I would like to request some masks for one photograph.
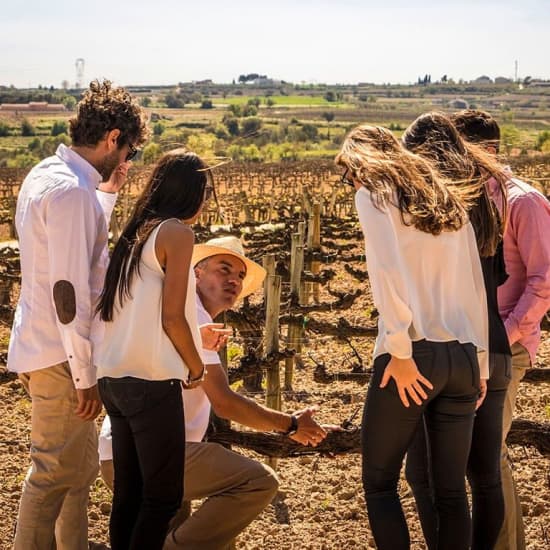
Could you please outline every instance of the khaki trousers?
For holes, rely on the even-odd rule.
[[[188,517],[186,505],[182,507],[171,523],[171,530],[166,540],[163,550],[224,550],[234,538],[251,523],[272,500],[278,490],[278,481],[275,473],[267,466],[229,450],[215,443],[203,443],[187,442],[185,453],[184,496],[185,501],[206,499],[196,511]],[[112,489],[113,485],[113,461],[103,461],[101,465],[101,473],[107,485]]]
[[[97,430],[94,422],[81,420],[74,413],[77,403],[76,393],[67,362],[54,366],[18,375],[31,399],[31,464],[24,482],[17,520],[14,550],[88,550],[88,532],[87,507],[90,484],[95,480],[98,470]]]
[[[505,440],[511,427],[515,409],[516,399],[520,384],[527,370],[531,366],[530,357],[527,350],[520,344],[516,343],[512,347],[512,377],[508,387],[504,404],[503,417],[503,438],[501,458],[501,474],[505,508],[504,521],[494,550],[525,550],[526,547],[521,505],[513,477],[512,466]]]

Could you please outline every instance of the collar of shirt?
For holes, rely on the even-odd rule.
[[[502,214],[503,206],[503,199],[498,181],[493,177],[492,177],[487,180],[486,184],[489,195],[497,207],[500,213]],[[507,186],[509,189],[510,181],[513,175],[511,168],[509,166],[505,166],[503,172],[508,177]]]
[[[77,176],[81,175],[91,191],[95,191],[98,186],[102,182],[102,177],[98,171],[87,161],[81,156],[73,150],[61,143],[56,150],[56,155],[74,171]]]

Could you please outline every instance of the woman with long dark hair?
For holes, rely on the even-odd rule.
[[[434,491],[439,514],[438,547],[447,550],[469,548],[470,518],[465,488],[465,473],[474,414],[481,384],[480,379],[488,377],[488,363],[483,359],[479,364],[476,350],[487,350],[488,344],[485,289],[474,233],[465,211],[479,194],[480,189],[452,189],[427,161],[405,150],[392,134],[384,128],[361,125],[348,134],[335,162],[345,168],[344,179],[356,189],[355,202],[365,238],[367,265],[374,303],[379,312],[379,330],[374,353],[374,372],[369,386],[362,422],[363,482],[370,524],[379,550],[404,550],[410,548],[410,538],[397,490],[402,462],[422,414],[426,417],[434,455]]]
[[[170,520],[181,504],[183,487],[185,435],[182,387],[196,387],[203,379],[204,367],[200,353],[201,339],[196,316],[195,295],[195,277],[191,264],[194,236],[191,228],[213,188],[210,170],[196,154],[177,149],[164,155],[157,164],[128,222],[113,251],[98,309],[101,318],[105,323],[105,337],[96,361],[100,394],[111,420],[114,470],[114,495],[110,523],[111,546],[113,550],[162,549]]]
[[[489,328],[489,353],[490,377],[487,384],[487,393],[475,416],[467,473],[472,492],[472,550],[489,550],[494,547],[504,518],[504,501],[501,483],[500,466],[503,408],[511,371],[511,352],[504,324],[499,314],[497,299],[497,289],[506,279],[502,241],[505,220],[501,219],[495,204],[491,201],[486,183],[493,178],[506,205],[506,177],[503,168],[491,155],[480,148],[463,140],[449,118],[442,113],[432,112],[419,116],[404,132],[402,141],[408,149],[431,161],[454,185],[462,187],[474,186],[482,192],[469,210],[469,216],[474,228],[483,272],[487,297]],[[437,515],[434,505],[432,484],[430,480],[430,440],[426,437],[425,425],[422,421],[407,454],[406,477],[413,491],[428,548],[435,550],[437,546]]]

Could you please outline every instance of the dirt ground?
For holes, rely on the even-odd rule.
[[[335,550],[375,548],[369,527],[361,488],[360,455],[352,454],[332,458],[312,456],[280,460],[277,467],[281,485],[279,495],[237,540],[237,549]],[[338,424],[353,417],[356,424],[360,421],[366,387],[355,382],[316,383],[313,379],[314,361],[325,361],[328,371],[349,371],[356,358],[350,345],[331,336],[307,333],[303,355],[303,368],[298,368],[295,374],[294,391],[283,394],[283,409],[292,411],[312,404],[319,407],[318,417],[325,422]],[[0,412],[2,420],[0,438],[0,550],[9,549],[23,478],[29,463],[29,418],[30,404],[19,382],[0,366]],[[531,448],[514,445],[511,449],[526,525],[528,550],[542,550],[550,548],[550,460]],[[517,416],[541,422],[550,422],[550,397],[547,384],[522,383],[517,406]],[[92,489],[89,507],[90,539],[97,543],[108,543],[107,530],[111,496],[99,478]],[[366,291],[349,310],[310,314],[317,320],[335,321],[342,315],[351,323],[361,325],[371,324],[372,303]],[[414,550],[424,548],[411,492],[402,480],[400,492],[411,532]],[[335,290],[365,287],[339,266],[330,286]],[[350,340],[368,367],[374,339],[363,337]],[[538,366],[550,368],[550,333],[545,332],[537,360]],[[9,336],[9,328],[2,327],[0,341],[4,352]],[[324,287],[321,292],[321,301],[334,301]],[[264,396],[260,394],[253,397],[263,401]],[[364,269],[364,265],[356,264],[356,268]]]

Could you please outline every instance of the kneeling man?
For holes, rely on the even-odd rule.
[[[315,446],[326,437],[326,430],[313,419],[314,409],[305,409],[292,415],[270,409],[231,390],[227,377],[216,352],[204,349],[202,354],[207,369],[207,377],[199,388],[183,391],[186,429],[184,492],[185,500],[206,499],[196,511],[179,525],[177,516],[175,526],[168,534],[164,549],[209,550],[225,548],[270,502],[278,489],[276,474],[267,466],[225,448],[215,443],[202,442],[208,426],[211,406],[217,415],[261,431],[275,431],[285,434],[300,443]],[[265,271],[261,266],[245,257],[240,241],[235,237],[222,237],[195,246],[193,256],[196,277],[198,321],[200,325],[210,324],[217,315],[231,308],[239,299],[252,293],[260,287],[265,277]],[[109,420],[107,416],[100,435],[100,455],[102,476],[109,486],[113,488],[113,470]]]

